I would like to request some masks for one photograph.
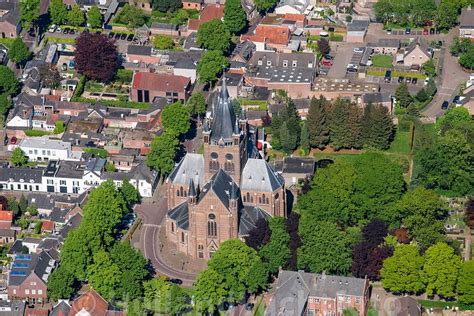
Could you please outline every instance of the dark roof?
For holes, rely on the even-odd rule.
[[[25,184],[34,183],[41,183],[42,179],[42,175],[45,168],[0,168],[0,181],[6,182],[10,179],[13,179],[14,182],[22,182],[22,180]]]
[[[152,52],[152,47],[150,46],[133,45],[129,45],[127,48],[127,54],[137,55],[150,56]]]
[[[211,141],[217,143],[222,140],[227,141],[231,140],[234,133],[234,127],[236,119],[233,107],[229,99],[229,96],[226,84],[226,80],[224,76],[222,86],[215,102],[213,102],[212,109],[212,114],[213,120],[211,128]]]
[[[240,196],[240,191],[238,187],[230,176],[221,169],[220,169],[203,188],[199,200],[201,200],[209,191],[213,191],[216,196],[217,196],[224,206],[228,209],[230,204],[229,202],[231,194],[234,194],[234,196]],[[232,190],[237,190],[237,192],[231,193]]]
[[[9,250],[8,253],[8,255],[14,255],[22,253],[23,248],[23,244],[21,239],[17,239],[12,245]]]
[[[9,309],[12,311],[2,311],[2,316],[23,316],[25,311],[26,301],[14,300],[0,300],[0,308],[5,309]]]
[[[314,174],[315,170],[315,160],[312,158],[287,157],[286,157],[283,161],[274,163],[278,167],[277,171],[285,173],[310,174]]]
[[[237,86],[242,82],[243,76],[242,74],[228,73],[227,72],[225,76],[226,80],[226,86]],[[218,86],[222,86],[222,81],[220,81]]]
[[[9,272],[9,285],[21,285],[31,272],[34,272],[45,283],[47,283],[47,280],[52,271],[55,266],[55,262],[51,256],[43,250],[39,255],[35,253],[26,255],[17,255],[12,265],[12,268]]]
[[[460,21],[460,27],[461,29],[466,28],[474,28],[474,10],[472,10],[470,6],[468,7],[463,9],[461,14]]]
[[[0,17],[0,22],[6,21],[11,24],[15,26],[20,22],[20,12],[19,7],[16,6],[17,2],[15,1],[3,1],[1,2],[0,3],[0,9],[2,10],[9,11],[4,16]]]
[[[353,20],[352,22],[348,24],[347,29],[349,31],[366,31],[368,27],[370,22],[367,20]]]
[[[56,237],[46,237],[39,243],[38,248],[45,250],[57,249],[58,248],[60,244],[60,240]]]
[[[251,57],[253,53],[256,49],[256,45],[251,41],[249,40],[245,40],[245,41],[237,43],[232,53],[232,57],[237,56],[237,55],[248,61]]]
[[[196,69],[197,67],[197,62],[196,62],[191,59],[185,58],[181,58],[174,64],[174,68],[183,69]]]
[[[3,237],[15,237],[16,231],[11,229],[0,229],[0,236]]]
[[[376,92],[372,93],[364,93],[362,97],[363,103],[366,104],[371,103],[375,104],[379,103],[390,102],[391,100],[391,94],[387,92]]]
[[[78,227],[79,227],[80,223],[82,219],[82,215],[79,213],[77,213],[69,219],[69,220],[64,226],[59,233],[59,236],[63,238],[63,239],[67,237],[68,233],[72,230]]]
[[[153,22],[151,25],[150,29],[159,29],[174,30],[178,30],[178,25],[165,23]]]
[[[415,39],[417,40],[414,40],[406,47],[404,55],[406,56],[407,55],[413,51],[418,45],[422,51],[429,57],[431,57],[430,49],[427,43],[419,38]]]
[[[242,236],[249,235],[250,231],[256,228],[256,224],[259,219],[266,219],[271,216],[266,212],[260,208],[255,206],[244,206],[241,210],[239,220],[239,235]]]
[[[64,208],[54,207],[50,215],[50,220],[57,223],[65,223],[65,218],[67,214],[70,210],[69,208]]]
[[[28,194],[27,199],[29,204],[34,204],[37,208],[42,209],[49,210],[53,210],[55,203],[55,199],[53,195],[41,193],[30,193],[32,194]]]
[[[188,204],[187,202],[183,202],[168,212],[168,216],[173,220],[175,221],[177,226],[183,230],[187,230],[189,226],[189,217]]]
[[[62,300],[59,303],[54,306],[49,316],[63,316],[68,315],[69,311],[70,311],[71,307],[66,301]]]

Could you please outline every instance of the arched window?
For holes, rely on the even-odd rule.
[[[279,216],[280,214],[280,209],[279,194],[277,194],[279,193],[275,194],[274,198],[275,214],[275,215]]]
[[[179,191],[178,189],[177,192],[177,196],[180,196]]]
[[[185,241],[185,237],[184,232],[181,232],[181,242],[184,243]]]
[[[246,195],[243,195],[242,199],[243,197],[243,202],[246,202]]]
[[[171,222],[171,230],[174,234],[175,229],[174,226],[174,224],[175,223]]]
[[[259,196],[258,198],[259,204],[262,204],[262,197]]]
[[[208,228],[208,237],[217,237],[217,224],[215,220],[216,218],[214,214],[210,213],[208,216],[208,224],[207,222]]]
[[[266,198],[264,193],[262,196],[262,203],[265,204],[269,204],[267,203],[266,202]]]
[[[250,202],[250,194],[251,193],[247,192],[246,197],[246,202]]]
[[[183,187],[180,187],[179,191],[179,193],[180,191],[179,196],[184,196],[183,191]]]

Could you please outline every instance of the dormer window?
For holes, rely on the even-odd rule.
[[[297,67],[297,61],[293,61],[292,63],[292,67]]]
[[[262,66],[261,65],[263,64],[262,60],[258,60],[258,65]]]
[[[270,60],[267,61],[267,66],[271,66],[271,64],[272,64]]]
[[[283,63],[283,67],[288,67],[288,60],[284,60]]]
[[[313,64],[311,60],[309,63],[308,61],[308,68],[313,68]]]

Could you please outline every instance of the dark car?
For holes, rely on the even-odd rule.
[[[407,35],[411,34],[411,29],[410,28],[406,28],[405,30],[405,34]]]
[[[412,78],[411,77],[407,77],[405,81],[407,83],[411,83]]]
[[[452,103],[456,103],[456,104],[460,102],[460,96],[458,95],[454,97]]]
[[[391,70],[387,70],[384,77],[384,81],[388,83],[392,82],[391,81],[392,74]]]
[[[133,34],[129,34],[127,38],[127,41],[132,41],[134,37],[134,35]]]
[[[435,33],[435,29],[434,28],[430,28],[430,35],[436,34]]]
[[[412,83],[413,84],[417,84],[417,78],[412,78],[411,84]]]
[[[122,34],[120,38],[122,40],[126,40],[127,36],[127,34]]]
[[[114,38],[118,40],[118,38],[119,40],[121,35],[122,34],[119,33],[115,34]]]
[[[89,33],[89,29],[87,28],[86,27],[83,31],[83,33]]]
[[[65,28],[63,31],[64,34],[69,34],[70,30],[69,28]]]
[[[75,34],[75,30],[73,29],[71,29],[69,33],[70,35],[74,35]]]
[[[116,35],[115,34],[114,32],[110,32],[108,35],[108,38],[112,38]]]
[[[448,101],[444,101],[441,106],[441,109],[446,110],[447,110],[449,106],[449,102]]]
[[[328,60],[333,60],[333,56],[329,55],[331,54],[326,54],[325,53],[324,58]]]
[[[251,311],[253,309],[254,305],[253,303],[247,303],[246,305],[246,309],[247,311]]]
[[[398,77],[398,83],[402,83],[403,82],[405,78],[403,76],[399,76],[401,77]]]
[[[168,280],[168,281],[175,284],[181,285],[183,282],[181,279],[173,278],[171,279]]]

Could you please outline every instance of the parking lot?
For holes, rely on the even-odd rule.
[[[328,78],[345,78],[346,74],[347,65],[351,63],[351,61],[354,52],[354,48],[361,46],[361,44],[353,43],[339,43],[331,45],[331,53],[334,57],[334,64],[330,69],[328,73]]]

